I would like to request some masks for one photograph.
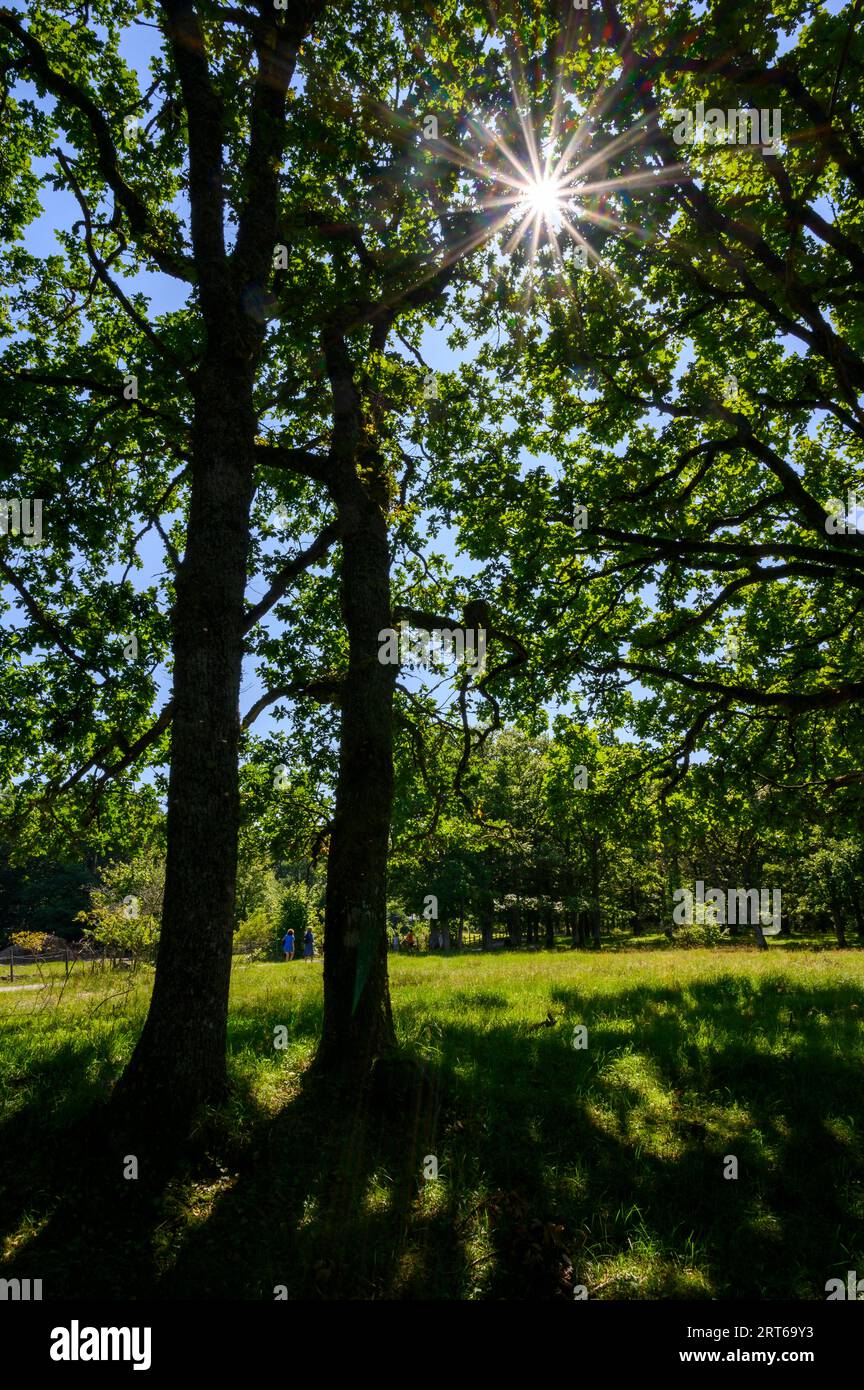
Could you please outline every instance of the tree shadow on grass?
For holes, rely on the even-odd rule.
[[[236,1148],[228,1126],[254,1122],[257,1111],[242,1073],[234,1082],[230,1107],[202,1115],[192,1138],[179,1141],[158,1128],[130,1139],[119,1133],[107,1102],[119,1068],[104,1042],[80,1033],[66,1036],[32,1060],[32,1052],[21,1080],[27,1099],[0,1125],[0,1248],[6,1250],[2,1276],[42,1278],[44,1298],[145,1298],[154,1295],[164,1254],[164,1233],[177,1206],[178,1192],[193,1177],[202,1184],[219,1181]],[[268,1013],[283,1021],[285,1005],[276,999],[264,1015],[240,1009],[229,1021],[231,1048],[238,1054],[261,1052],[273,1043]],[[291,1014],[298,1037],[312,1042],[320,1022],[320,1004],[312,999]],[[17,1026],[26,1033],[27,1019],[22,1017]],[[78,1020],[65,1020],[73,1030]],[[4,1039],[13,1054],[15,1045]]]
[[[853,986],[816,987],[779,980],[720,975],[716,980],[691,982],[681,990],[643,986],[608,994],[557,989],[553,998],[565,1007],[565,1022],[586,1024],[590,1046],[583,1052],[545,1040],[547,1077],[570,1072],[572,1105],[538,1117],[548,1164],[564,1163],[567,1144],[590,1136],[590,1169],[580,1216],[613,1247],[621,1237],[593,1213],[625,1213],[622,1234],[636,1245],[686,1259],[695,1246],[716,1297],[824,1297],[824,1281],[862,1247],[862,1225],[856,1187],[864,1177],[860,1132],[863,1115],[858,1076],[862,1062],[861,995]],[[738,1159],[738,1178],[724,1177],[728,1156]]]
[[[159,1296],[264,1299],[363,1298],[430,1296],[443,1276],[446,1287],[452,1285],[455,1273],[429,1264],[428,1253],[433,1249],[438,1260],[459,1260],[458,1246],[451,1240],[452,1223],[446,1213],[425,1211],[422,1201],[424,1159],[435,1154],[442,1101],[432,1072],[421,1075],[403,1062],[404,1072],[362,1097],[306,1073],[296,1094],[278,1114],[261,1123],[233,1183],[216,1201],[206,1222],[186,1235],[176,1262],[160,1283]]]
[[[860,1141],[861,995],[853,985],[819,986],[728,975],[674,989],[647,985],[606,992],[554,988],[546,1022],[509,1024],[499,1016],[482,1028],[447,1020],[435,1034],[438,1064],[460,1120],[442,1147],[441,1166],[464,1243],[473,1235],[482,1250],[474,1296],[529,1299],[567,1297],[578,1282],[604,1297],[824,1298],[825,1279],[861,1263],[862,1229],[858,1191],[864,1172]],[[588,1027],[588,1048],[574,1047],[576,1023]],[[471,1294],[468,1284],[450,1296]]]
[[[3,1234],[14,1234],[27,1213],[45,1224],[14,1254],[3,1274],[44,1278],[45,1297],[274,1298],[283,1287],[289,1299],[454,1298],[550,1299],[571,1297],[574,1282],[602,1297],[824,1298],[824,1281],[862,1263],[861,996],[856,988],[720,975],[674,988],[643,985],[607,991],[554,988],[548,1028],[507,1021],[496,997],[491,1027],[446,1020],[435,1038],[436,1062],[419,1081],[408,1064],[362,1100],[305,1075],[276,1114],[265,1113],[239,1085],[231,1106],[212,1117],[173,1165],[124,1183],[119,1155],[103,1153],[86,1121],[66,1126],[87,1087],[46,1117],[38,1102],[68,1082],[70,1067],[84,1065],[97,1097],[107,1063],[70,1046],[40,1060],[29,1079],[31,1102],[0,1131],[0,1166],[14,1180],[0,1204]],[[236,1055],[261,1056],[285,1007],[276,999],[265,1011],[250,1005],[232,1014],[231,1043]],[[318,1026],[318,1002],[292,1001],[294,1041],[311,1043]],[[587,1027],[588,1048],[573,1047],[573,1024]],[[424,1161],[437,1159],[439,1178],[424,1182]],[[724,1178],[728,1157],[737,1159],[738,1178]]]
[[[149,1260],[149,1232],[153,1224],[153,1184],[122,1180],[123,1165],[109,1148],[105,1096],[113,1070],[97,1050],[64,1045],[30,1070],[31,1100],[0,1127],[0,1244],[8,1254],[2,1265],[2,1276],[41,1278],[44,1299],[84,1296],[105,1297],[141,1297],[146,1291]],[[70,1061],[100,1078],[75,1087],[74,1098],[51,1106],[58,1090],[69,1082]]]
[[[229,1043],[237,1064],[231,1104],[206,1116],[192,1139],[181,1147],[137,1144],[138,1179],[122,1177],[130,1154],[110,1127],[102,1097],[110,1068],[94,1049],[70,1043],[45,1056],[29,1076],[30,1102],[0,1129],[4,1194],[0,1207],[2,1236],[17,1237],[2,1276],[42,1278],[45,1298],[274,1298],[274,1288],[283,1285],[289,1298],[376,1298],[395,1290],[409,1298],[460,1282],[453,1270],[438,1264],[460,1258],[449,1214],[423,1205],[424,1159],[435,1155],[442,1100],[433,1073],[402,1058],[379,1070],[367,1094],[355,1095],[304,1073],[292,1096],[275,1115],[254,1101],[244,1067],[252,1059],[273,1056],[274,1027],[287,1022],[294,1048],[285,1064],[296,1064],[303,1043],[309,1051],[320,1024],[320,1000],[292,1000],[289,1011],[277,996],[263,1009],[248,1005],[232,1011]],[[49,1125],[43,1101],[64,1085],[72,1067],[99,1075],[99,1083],[80,1089]]]

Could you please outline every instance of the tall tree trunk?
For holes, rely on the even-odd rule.
[[[864,939],[864,914],[861,909],[860,902],[857,896],[857,891],[855,886],[853,888],[850,899],[855,920],[857,933],[860,938]]]
[[[592,907],[591,912],[591,934],[594,946],[598,951],[601,947],[601,911],[599,903],[595,903]]]
[[[591,934],[595,949],[601,949],[601,930],[602,912],[600,902],[600,871],[597,854],[596,845],[592,853],[591,866],[591,907],[590,914]]]
[[[492,894],[490,892],[483,900],[481,921],[482,927],[482,950],[487,951],[492,949],[494,924],[494,911]]]
[[[831,902],[833,922],[838,946],[845,949],[847,945],[845,930],[845,917],[840,896],[835,892],[831,892]]]
[[[114,1095],[114,1109],[142,1115],[175,1113],[185,1118],[198,1104],[217,1100],[225,1093],[227,1015],[234,917],[239,806],[238,781],[239,707],[250,507],[253,490],[254,419],[249,385],[240,373],[229,381],[216,353],[202,371],[195,419],[192,478],[186,550],[177,579],[173,626],[174,675],[170,773],[168,790],[166,881],[154,987],[145,1026]]]
[[[545,915],[546,949],[555,949],[555,917],[553,905],[546,905]]]
[[[226,1044],[239,825],[239,698],[245,629],[245,597],[257,427],[252,388],[264,335],[263,322],[244,308],[246,290],[269,277],[279,210],[279,172],[284,150],[284,112],[299,46],[321,7],[320,0],[297,0],[283,24],[276,20],[265,47],[259,46],[255,91],[249,107],[249,138],[243,175],[250,189],[239,214],[232,256],[226,255],[223,180],[225,109],[211,70],[206,39],[195,8],[178,0],[165,0],[163,22],[180,85],[188,129],[190,230],[206,351],[195,376],[190,502],[185,551],[177,579],[173,614],[173,699],[165,893],[154,987],[146,1023],[113,1098],[115,1114],[139,1127],[155,1115],[157,1126],[172,1114],[184,1122],[199,1103],[218,1100],[226,1091]]]
[[[394,785],[392,722],[393,688],[397,667],[379,662],[379,633],[391,624],[388,536],[386,522],[386,500],[358,478],[353,466],[343,466],[333,490],[344,526],[340,588],[342,617],[349,637],[349,668],[341,690],[341,744],[335,810],[330,833],[324,939],[324,1020],[315,1068],[332,1073],[366,1075],[376,1057],[395,1045],[387,972],[387,860]]]

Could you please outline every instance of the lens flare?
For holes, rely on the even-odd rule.
[[[538,220],[555,224],[560,222],[561,214],[566,197],[566,190],[555,176],[545,176],[529,183],[517,207],[518,211],[524,214],[530,214]]]

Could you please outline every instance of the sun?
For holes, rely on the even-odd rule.
[[[469,119],[470,149],[445,141],[437,141],[436,158],[445,157],[465,174],[463,192],[475,199],[483,220],[447,248],[448,259],[452,262],[504,232],[498,254],[505,260],[517,251],[545,273],[557,273],[562,284],[571,285],[570,270],[598,266],[600,258],[586,224],[593,226],[604,239],[614,230],[633,231],[615,212],[616,197],[628,189],[657,184],[665,169],[608,177],[604,169],[611,153],[626,149],[644,139],[644,123],[640,121],[597,151],[592,151],[589,117],[566,110],[559,91],[549,126],[542,125],[526,110],[531,103],[513,78],[513,101],[522,129],[517,132],[515,118],[500,128],[494,120],[489,126],[474,118]]]
[[[555,224],[560,219],[566,197],[566,192],[559,179],[552,175],[545,175],[527,182],[517,208],[522,214],[532,216],[538,221]]]

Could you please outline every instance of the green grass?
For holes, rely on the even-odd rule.
[[[177,1168],[150,1184],[118,1181],[123,1155],[113,1156],[113,1179],[88,1161],[86,1109],[107,1096],[142,1021],[150,977],[83,973],[38,992],[0,993],[0,1243],[4,1272],[43,1278],[46,1295],[272,1298],[278,1284],[296,1298],[567,1298],[580,1283],[592,1298],[823,1298],[826,1279],[864,1268],[862,1100],[864,954],[736,950],[564,952],[392,960],[391,985],[397,1027],[405,1052],[425,1063],[426,1085],[390,1088],[373,1104],[352,1104],[313,1087],[306,1075],[320,1018],[321,964],[238,965],[233,976],[230,1027],[233,1100],[208,1116]],[[587,1027],[587,1049],[573,1047],[575,1025]],[[277,1026],[288,1028],[287,1050],[272,1046]],[[722,1176],[729,1155],[738,1159],[738,1179]],[[429,1157],[437,1159],[438,1178],[422,1177]]]

